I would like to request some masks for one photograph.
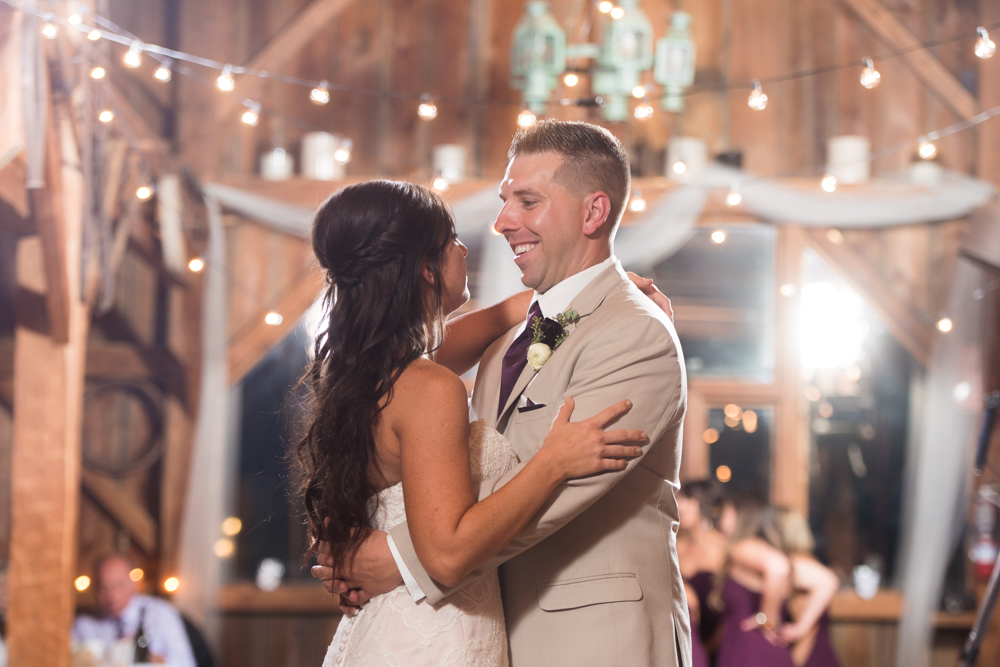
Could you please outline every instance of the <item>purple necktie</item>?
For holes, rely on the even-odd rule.
[[[527,317],[525,329],[514,340],[503,357],[500,393],[500,398],[497,417],[499,418],[517,380],[520,376],[527,363],[527,351],[531,344],[532,332],[532,322],[535,317],[543,317],[537,301],[532,304]]]

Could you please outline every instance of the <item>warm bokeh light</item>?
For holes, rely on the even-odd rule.
[[[952,331],[953,327],[953,321],[949,318],[945,317],[937,321],[936,327],[940,332],[945,333]]]
[[[607,14],[611,12],[614,8],[614,4],[609,0],[602,0],[598,5],[599,12]]]
[[[743,411],[739,406],[733,403],[730,403],[725,406],[723,411],[726,416],[732,419],[741,419]]]
[[[727,233],[723,230],[717,230],[713,231],[710,237],[712,242],[716,244],[721,244],[725,242],[727,237]]]
[[[828,240],[832,243],[836,245],[843,245],[845,240],[843,235],[841,231],[834,228],[828,230],[826,235]]]
[[[564,84],[568,87],[574,87],[578,84],[580,79],[578,75],[574,73],[567,73],[563,79]]]
[[[235,545],[232,539],[226,538],[219,538],[215,543],[213,549],[215,555],[220,558],[229,558],[235,553]]]
[[[817,410],[819,415],[824,418],[829,418],[833,416],[834,410],[832,405],[828,402],[824,402],[818,406]]]
[[[822,177],[821,183],[821,189],[826,192],[829,193],[836,191],[837,185],[837,180],[835,176],[831,174],[827,174]]]
[[[736,190],[731,190],[726,197],[726,206],[735,206],[739,205],[742,201],[742,196],[740,192]]]
[[[635,98],[640,99],[646,96],[647,92],[646,88],[642,85],[636,85],[632,90],[632,96]]]
[[[180,586],[180,580],[176,577],[168,577],[163,583],[163,587],[165,591],[170,592],[174,592],[178,590]]]
[[[801,308],[799,325],[802,362],[804,369],[848,367],[857,363],[864,342],[870,327],[864,311],[864,304],[860,296],[851,289],[825,281],[805,284],[801,288]]]
[[[641,212],[645,210],[647,205],[645,200],[640,196],[636,196],[631,199],[629,205],[629,209],[633,212]]]
[[[134,568],[129,572],[129,577],[133,582],[137,582],[141,581],[144,577],[144,571],[140,568]]]
[[[753,433],[757,430],[758,424],[758,415],[752,410],[747,410],[743,413],[742,420],[743,428],[748,433]]]
[[[536,123],[536,116],[529,110],[526,109],[521,111],[517,119],[518,125],[522,128],[530,127]]]
[[[197,273],[203,270],[205,266],[205,262],[201,257],[196,257],[189,260],[188,267],[190,271]]]
[[[719,433],[715,428],[710,428],[705,430],[703,434],[703,438],[704,442],[708,444],[712,444],[718,441],[719,437]]]
[[[806,389],[805,393],[805,397],[810,401],[814,402],[820,400],[821,396],[821,393],[820,389],[814,386],[811,386]]]
[[[152,189],[148,186],[141,186],[137,188],[136,195],[140,200],[146,200],[150,198],[153,193]]]
[[[716,470],[716,476],[719,481],[723,483],[728,483],[731,479],[732,475],[732,471],[729,467],[725,465],[720,465]]]
[[[846,370],[846,376],[849,381],[854,382],[859,381],[862,375],[862,372],[859,366],[855,365]]]
[[[239,534],[242,529],[242,521],[238,517],[230,516],[223,520],[221,528],[224,535],[231,537]]]
[[[90,78],[97,80],[103,79],[106,75],[106,70],[102,67],[96,66],[90,70]]]
[[[437,191],[442,192],[448,190],[450,186],[450,184],[448,180],[442,176],[438,176],[433,179],[432,184],[432,188]]]
[[[921,158],[925,160],[930,160],[936,155],[937,151],[935,144],[925,140],[920,142],[918,149],[918,153]]]
[[[420,104],[418,108],[418,116],[424,120],[431,120],[437,117],[438,110],[435,104],[428,102]]]
[[[620,7],[613,7],[610,12],[612,19],[618,20],[624,16],[624,9]]]
[[[107,123],[111,122],[114,118],[114,113],[110,110],[106,109],[101,111],[98,118],[102,123]]]
[[[672,164],[672,169],[673,173],[680,175],[686,173],[687,169],[686,163],[682,161],[678,161]]]
[[[164,65],[160,65],[154,72],[154,78],[164,83],[169,82],[172,77],[172,72],[170,68]]]
[[[783,296],[788,297],[794,296],[797,291],[797,286],[793,283],[784,283],[780,288],[780,292]]]
[[[283,316],[279,313],[275,311],[271,311],[266,314],[264,319],[265,323],[271,326],[276,326],[280,325],[283,321]]]
[[[81,575],[75,579],[74,584],[76,590],[81,592],[87,590],[91,583],[90,577],[85,575]]]

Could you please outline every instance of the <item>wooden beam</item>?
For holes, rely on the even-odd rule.
[[[799,329],[801,301],[801,288],[791,297],[781,295],[777,288],[788,283],[801,287],[803,280],[803,254],[807,243],[805,230],[795,227],[781,227],[778,232],[775,290],[776,308],[776,340],[775,384],[779,392],[779,399],[776,404],[774,436],[771,454],[771,501],[776,506],[789,507],[808,517],[809,493],[809,453],[810,437],[803,387]]]
[[[979,104],[975,98],[928,49],[921,48],[908,52],[901,56],[914,72],[936,95],[945,104],[960,118],[969,118],[979,113]],[[919,45],[921,41],[906,28],[893,13],[878,0],[841,0],[847,5],[889,46],[896,50],[902,51]]]
[[[82,234],[83,188],[82,176],[70,157],[49,149],[46,169],[50,173],[62,171],[58,180],[48,177],[45,201],[48,228],[45,243],[37,236],[21,238],[17,246],[18,325],[15,331],[13,402],[17,407],[13,416],[13,443],[11,467],[11,533],[7,638],[11,664],[38,667],[69,667],[68,645],[75,601],[76,556],[85,342],[89,318],[80,295],[80,246]],[[21,299],[31,293],[44,294],[46,288],[63,290],[59,307],[65,320],[62,340],[21,323]],[[49,127],[58,128],[69,122],[68,114],[59,113],[59,121],[49,120]],[[51,189],[61,182],[62,191]],[[48,137],[58,138],[53,128]]]
[[[912,304],[897,296],[875,268],[845,244],[837,245],[829,240],[824,230],[809,230],[808,243],[868,304],[879,316],[887,330],[924,366],[928,365],[934,333],[933,328]]]
[[[47,293],[47,310],[49,331],[55,343],[67,343],[69,335],[69,312],[72,299],[69,286],[69,277],[65,262],[66,240],[61,178],[62,150],[61,124],[57,122],[53,114],[49,114],[47,120],[45,154],[45,187],[30,191],[34,220],[41,239],[45,272],[45,286],[41,293]]]
[[[241,381],[267,353],[271,348],[282,340],[293,329],[297,326],[300,318],[316,300],[323,286],[324,278],[322,270],[314,269],[303,273],[278,300],[274,310],[282,314],[283,320],[277,327],[264,323],[264,316],[267,311],[261,311],[251,326],[231,339],[229,349],[230,384],[234,385]]]
[[[268,41],[266,45],[246,63],[244,67],[257,70],[274,71],[280,69],[304,48],[334,18],[351,5],[350,0],[314,0],[302,9]],[[242,77],[238,79],[236,92],[221,99],[216,110],[216,119],[221,122],[231,121],[235,113],[240,107],[244,98],[255,98],[263,82],[257,77]]]
[[[117,524],[128,533],[135,543],[148,555],[155,555],[157,550],[157,525],[153,518],[136,499],[124,493],[112,479],[87,470],[82,470],[82,487]]]
[[[0,167],[0,199],[6,202],[21,219],[28,219],[30,215],[30,206],[28,192],[26,188],[26,172],[23,158],[19,156],[9,162],[6,166]]]

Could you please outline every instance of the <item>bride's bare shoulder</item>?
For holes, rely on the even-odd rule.
[[[444,408],[453,407],[467,413],[467,394],[465,386],[460,377],[448,369],[425,358],[419,358],[407,366],[395,384],[393,402],[399,401],[400,407],[411,409],[421,409],[425,407],[432,407],[439,412]]]

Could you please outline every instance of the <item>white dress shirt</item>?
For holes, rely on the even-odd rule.
[[[106,646],[122,638],[134,637],[137,633],[141,615],[144,630],[150,640],[149,652],[163,658],[170,667],[196,667],[194,656],[179,613],[173,605],[163,599],[145,595],[137,594],[132,597],[119,618],[101,618],[83,614],[77,617],[72,630],[73,638],[80,642],[98,638]]]
[[[603,271],[613,265],[617,261],[614,255],[598,264],[583,270],[565,279],[543,293],[535,292],[531,303],[537,302],[544,317],[551,318],[565,311],[580,292]],[[406,587],[413,600],[418,602],[426,597],[419,585],[406,566],[391,536],[387,535],[388,546]],[[521,324],[517,335],[524,331],[527,325],[527,320]]]

